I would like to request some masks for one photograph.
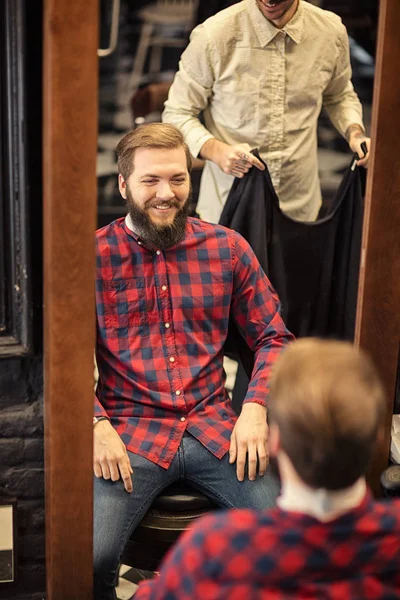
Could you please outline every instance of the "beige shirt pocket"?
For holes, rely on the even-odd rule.
[[[214,96],[211,105],[211,114],[215,123],[233,132],[252,137],[256,135],[259,128],[260,92],[260,88],[259,81],[255,79],[249,79],[243,77],[239,79],[231,79],[227,81],[221,81],[214,86]]]

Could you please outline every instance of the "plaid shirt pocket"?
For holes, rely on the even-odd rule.
[[[103,292],[104,312],[105,326],[115,328],[127,328],[138,327],[142,330],[138,333],[146,334],[148,330],[148,313],[147,308],[144,277],[135,277],[130,279],[122,280],[103,281]]]

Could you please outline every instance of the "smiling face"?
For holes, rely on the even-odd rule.
[[[284,27],[296,12],[299,0],[256,0],[259,9],[265,18],[272,22],[278,28]]]
[[[133,159],[133,170],[126,182],[119,174],[119,189],[122,196],[127,202],[128,209],[136,232],[146,241],[159,248],[164,249],[177,243],[183,238],[188,210],[190,191],[190,179],[184,147],[178,147],[173,149],[155,148],[138,148],[135,152]]]

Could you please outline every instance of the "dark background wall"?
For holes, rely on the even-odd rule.
[[[26,0],[24,4],[25,14],[25,31],[23,35],[25,50],[25,77],[26,103],[26,118],[27,132],[26,139],[31,242],[30,255],[31,269],[30,273],[33,296],[34,350],[30,357],[0,358],[0,495],[1,499],[16,498],[18,504],[17,515],[18,523],[16,541],[17,563],[17,581],[12,584],[0,584],[0,600],[37,600],[45,598],[45,539],[44,494],[43,433],[43,393],[42,320],[42,212],[41,167],[42,147],[41,143],[42,109],[42,0]]]
[[[0,367],[0,494],[3,499],[16,498],[18,502],[17,516],[18,522],[16,545],[18,567],[17,572],[17,582],[13,584],[0,584],[0,598],[5,599],[15,598],[19,600],[42,598],[45,589],[44,564],[45,551],[44,534],[44,476],[43,463],[42,358],[40,355],[30,358],[21,358],[1,359]],[[36,597],[35,592],[41,592]]]

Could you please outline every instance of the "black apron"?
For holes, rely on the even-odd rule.
[[[354,160],[345,173],[336,195],[326,215],[314,222],[301,222],[292,219],[282,212],[267,168],[263,172],[254,167],[241,179],[235,178],[219,223],[237,231],[250,243],[260,263],[278,294],[281,302],[282,316],[288,328],[296,337],[313,336],[352,340],[354,336],[364,206],[361,173]],[[241,337],[232,321],[225,347],[227,356],[239,357],[249,376],[252,366],[252,353]],[[261,160],[255,150],[254,155]]]

